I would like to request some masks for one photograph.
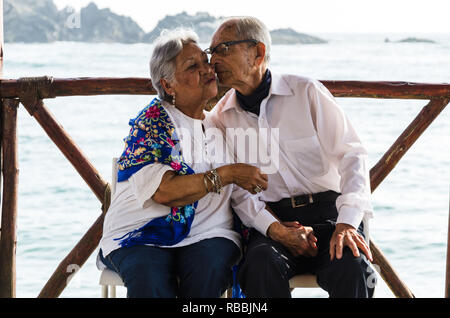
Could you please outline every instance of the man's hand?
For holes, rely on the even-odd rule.
[[[364,239],[356,230],[353,226],[346,224],[342,223],[338,223],[330,241],[330,260],[333,260],[336,256],[337,260],[342,258],[343,250],[344,246],[348,246],[352,251],[355,257],[360,257],[359,248],[365,254],[370,261],[373,261],[372,255],[370,249],[366,243]]]
[[[313,257],[317,255],[317,248],[316,244],[317,240],[315,236],[311,227],[306,227],[301,225],[297,222],[285,222],[281,223],[275,222],[270,225],[267,231],[267,235],[274,240],[282,244],[287,247],[294,256],[299,256],[301,255],[309,257]]]
[[[307,239],[309,243],[312,248],[317,250],[317,239],[314,234],[312,227],[305,227],[302,225],[297,221],[292,221],[294,222],[281,222],[281,224],[287,227],[291,227],[300,228],[304,227],[304,228],[307,233]]]

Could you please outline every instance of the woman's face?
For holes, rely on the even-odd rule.
[[[212,67],[209,63],[207,55],[194,43],[188,43],[183,46],[182,50],[175,60],[175,74],[174,79],[166,90],[169,94],[176,97],[176,106],[197,106],[205,103],[216,96],[218,91],[216,78]]]

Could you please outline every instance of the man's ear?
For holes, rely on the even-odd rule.
[[[167,80],[162,78],[161,80],[160,78],[160,83],[166,93],[167,94],[172,96],[174,95],[174,91],[171,85]]]
[[[260,66],[265,60],[265,54],[266,48],[264,43],[260,42],[259,41],[256,45],[256,53],[255,62],[257,66]]]

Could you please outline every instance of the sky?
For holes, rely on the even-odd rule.
[[[299,32],[320,33],[424,33],[450,33],[450,24],[448,16],[450,9],[450,0],[324,0],[276,0],[272,1],[236,0],[211,0],[207,1],[193,0],[172,0],[160,1],[138,0],[53,0],[59,9],[70,6],[78,10],[91,2],[95,2],[99,8],[109,8],[115,13],[131,17],[147,32],[151,31],[156,25],[158,21],[168,15],[174,15],[185,11],[189,14],[194,14],[199,11],[207,12],[216,17],[223,16],[250,15],[261,19],[269,29],[284,28],[290,27]]]

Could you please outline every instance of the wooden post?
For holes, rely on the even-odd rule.
[[[40,298],[55,298],[59,296],[67,285],[69,277],[75,273],[68,271],[70,265],[76,265],[76,268],[80,268],[94,251],[97,247],[102,236],[102,232],[104,217],[104,213],[99,217],[78,243],[59,265],[45,285],[38,296]]]
[[[3,53],[4,41],[3,22],[3,0],[0,0],[0,79],[3,78]]]
[[[16,128],[17,126],[17,114],[18,100],[8,100],[3,101],[3,134],[2,139],[3,160],[3,189],[2,218],[1,222],[2,232],[0,243],[0,298],[11,298],[16,296],[16,228],[18,189],[18,177],[17,134]]]
[[[3,77],[3,0],[0,0],[0,79],[4,78]],[[0,204],[2,204],[1,184],[2,182],[2,158],[2,144],[1,140],[3,139],[3,101],[4,100],[0,99],[0,108],[1,106],[0,113]],[[3,291],[3,287],[2,278],[0,278],[0,297],[3,297],[3,295],[8,293],[8,291]],[[2,229],[0,226],[0,261],[2,256],[1,239]],[[0,212],[0,223],[1,225],[2,212]],[[1,267],[0,272],[1,274]]]
[[[446,298],[450,298],[450,192],[449,195],[449,213],[448,228],[448,232],[447,251],[446,270],[445,290],[445,296]]]
[[[3,77],[3,50],[4,43],[3,22],[3,0],[0,0],[0,81]],[[1,182],[2,172],[1,174],[2,166],[2,160],[1,155],[0,156],[0,205],[1,203]],[[2,112],[0,109],[0,140],[2,140],[2,130],[3,132],[2,125]],[[3,107],[2,101],[0,98],[0,107]],[[0,154],[1,154],[1,142],[0,144]],[[1,236],[1,227],[0,229],[0,238]],[[0,219],[1,217],[1,212],[0,214]]]

